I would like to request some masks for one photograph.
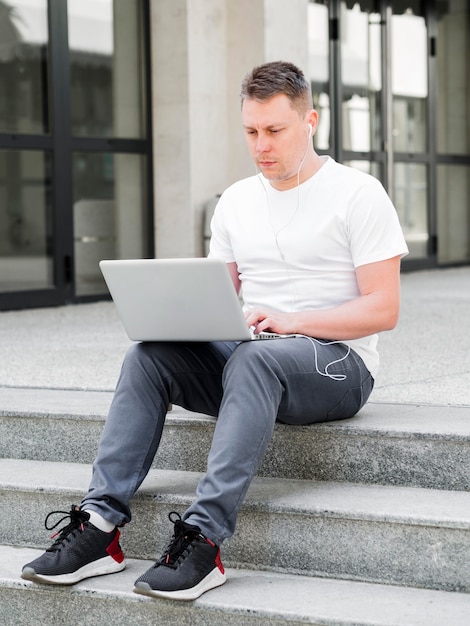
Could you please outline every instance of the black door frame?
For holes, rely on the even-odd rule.
[[[60,305],[64,304],[102,300],[104,295],[76,296],[75,291],[74,257],[72,157],[75,151],[141,154],[146,157],[146,203],[144,220],[143,247],[146,256],[154,256],[152,130],[151,98],[150,39],[150,9],[148,0],[138,0],[142,5],[142,23],[145,66],[144,83],[145,87],[146,137],[142,139],[72,137],[71,133],[70,90],[70,66],[68,36],[67,0],[48,0],[48,13],[49,41],[43,56],[48,59],[47,73],[47,106],[49,111],[48,134],[40,135],[13,133],[0,133],[0,150],[36,150],[48,153],[51,170],[45,177],[46,193],[50,194],[52,216],[50,250],[53,266],[53,286],[49,288],[18,291],[0,292],[0,310],[8,310]]]
[[[382,149],[378,151],[356,152],[343,149],[342,142],[343,131],[342,109],[343,89],[341,71],[341,44],[340,33],[341,25],[340,12],[341,0],[333,0],[328,3],[330,26],[330,99],[332,106],[331,148],[335,157],[339,161],[359,160],[370,161],[380,164],[382,168],[382,180],[385,187],[390,193],[391,182],[389,172],[394,163],[417,163],[425,165],[427,172],[427,217],[429,238],[426,257],[415,259],[404,258],[402,265],[404,270],[418,270],[438,267],[437,248],[438,239],[437,224],[437,203],[436,172],[438,164],[445,163],[469,165],[470,159],[466,156],[438,155],[436,144],[436,128],[437,118],[436,107],[437,85],[436,50],[437,42],[436,1],[422,2],[423,12],[427,30],[428,97],[426,107],[427,119],[426,138],[427,144],[426,151],[422,153],[401,153],[393,150],[390,133],[391,107],[390,58],[390,24],[393,8],[393,0],[376,0],[376,11],[381,16],[382,66],[383,84],[381,98],[382,120]]]

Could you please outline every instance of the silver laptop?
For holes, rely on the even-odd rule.
[[[180,259],[102,260],[99,265],[128,337],[134,341],[183,341],[250,340],[254,338],[277,338],[281,336],[270,333],[253,335],[247,325],[226,264],[223,260],[203,258]]]

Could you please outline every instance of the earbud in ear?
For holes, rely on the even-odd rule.
[[[312,124],[308,123],[309,131],[309,138],[311,137],[313,132],[313,128]]]

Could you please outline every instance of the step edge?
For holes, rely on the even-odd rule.
[[[305,597],[306,589],[315,590],[317,594],[334,591],[336,602],[347,604],[351,602],[347,595],[362,593],[380,598],[378,603],[382,606],[382,601],[392,602],[401,611],[407,602],[413,602],[415,607],[421,606],[421,613],[427,608],[427,620],[442,608],[447,616],[450,607],[456,613],[461,611],[466,618],[470,609],[470,595],[462,592],[425,589],[414,587],[321,577],[312,577],[280,572],[227,568],[228,583],[202,596],[191,605],[196,609],[243,615],[252,615],[255,609],[257,616],[268,619],[284,619],[291,621],[320,616],[315,602],[309,601],[309,613],[292,611],[292,596],[298,600]],[[153,562],[134,559],[128,559],[128,569],[118,575],[113,575],[113,590],[108,587],[110,576],[106,576],[85,580],[72,587],[52,587],[65,596],[69,593],[86,597],[108,598],[112,597],[125,601],[154,603],[157,608],[159,600],[143,597],[133,593],[130,580],[134,575],[133,570],[142,573]],[[19,572],[23,564],[43,551],[0,545],[0,552],[3,561],[14,553],[14,562],[18,570],[18,576],[0,573],[0,594],[2,589],[23,590],[27,592],[50,590],[51,586],[42,586],[20,579]],[[258,587],[262,593],[266,589],[263,585],[266,581],[283,586],[284,591],[292,585],[296,588],[290,592],[291,598],[285,605],[273,609],[271,604],[268,608],[259,606],[260,602],[255,592]],[[331,616],[326,619],[334,619],[339,613],[330,607]],[[383,615],[383,609],[377,607],[377,615]],[[415,622],[408,623],[432,624],[428,621]],[[284,600],[282,593],[275,597]],[[380,620],[381,625],[392,623]],[[178,603],[172,602],[175,607]]]
[[[416,487],[325,481],[262,477],[258,476],[253,480],[241,510],[275,514],[306,515],[324,518],[435,527],[464,530],[470,529],[470,492],[462,492]],[[7,467],[10,461],[14,471],[25,470],[33,464],[36,470],[32,473],[39,478],[41,468],[51,470],[51,474],[58,475],[66,469],[76,483],[65,487],[58,484],[44,484],[44,478],[40,478],[41,485],[31,485],[24,481],[0,478],[0,492],[21,492],[30,494],[53,495],[64,493],[81,499],[91,476],[91,465],[87,464],[24,460],[20,459],[0,459],[0,467]],[[135,501],[153,501],[158,493],[158,502],[173,505],[189,506],[194,500],[196,484],[203,473],[180,470],[165,470],[151,469],[143,484],[134,497]],[[405,514],[386,510],[378,512],[372,508],[377,507],[376,495],[384,495],[409,497],[417,508],[413,513]],[[361,497],[367,506],[363,504],[356,509],[352,507],[344,508],[328,501],[328,490],[335,490],[334,494],[345,488]],[[316,503],[306,506],[285,498],[284,494],[292,494],[294,486],[303,491],[301,501],[305,502],[306,493]],[[456,502],[458,511],[455,515],[442,513]],[[270,486],[277,487],[276,495],[269,494]],[[413,497],[425,498],[418,506]],[[436,513],[436,505],[440,502],[442,512]],[[279,496],[279,485],[285,488]],[[0,474],[5,477],[5,469]],[[460,514],[460,506],[465,513]]]

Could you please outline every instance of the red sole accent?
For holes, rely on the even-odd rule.
[[[116,562],[121,563],[124,561],[124,555],[119,544],[120,533],[121,532],[117,531],[115,537],[111,543],[106,550],[106,551]]]
[[[224,567],[221,560],[220,548],[219,550],[216,557],[215,562],[216,565],[222,574],[226,573],[225,572]]]

